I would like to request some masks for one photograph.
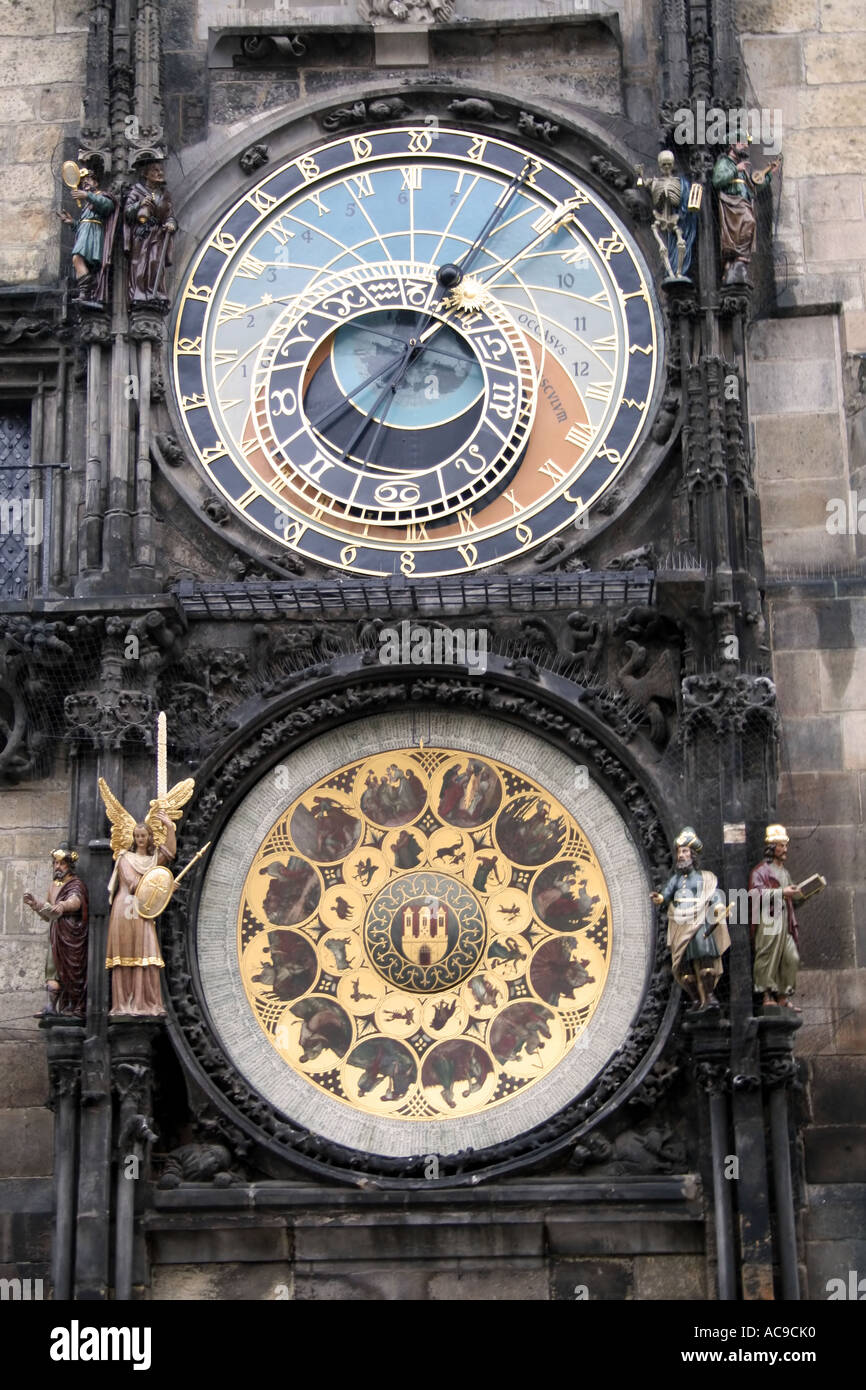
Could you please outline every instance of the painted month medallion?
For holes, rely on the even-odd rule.
[[[245,879],[238,916],[238,955],[246,1000],[272,1048],[306,1084],[360,1111],[407,1121],[469,1115],[505,1105],[550,1075],[580,1039],[602,997],[612,956],[611,896],[595,850],[569,808],[536,779],[492,757],[435,747],[401,747],[334,768],[293,798],[259,845]]]

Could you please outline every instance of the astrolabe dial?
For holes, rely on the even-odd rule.
[[[642,438],[658,386],[658,317],[642,258],[623,225],[590,188],[557,164],[512,142],[464,129],[415,127],[407,123],[334,138],[279,166],[242,194],[207,235],[186,271],[173,326],[174,386],[185,432],[208,481],[251,526],[310,559],[360,574],[421,576],[465,572],[525,552],[580,518],[624,468]]]
[[[596,853],[571,812],[539,782],[497,759],[434,745],[423,749],[404,747],[336,767],[300,793],[265,835],[246,874],[237,920],[237,948],[244,994],[263,1034],[284,1063],[308,1085],[353,1109],[406,1122],[482,1113],[503,1106],[551,1074],[584,1034],[604,992],[613,949],[611,899]]]
[[[527,341],[510,317],[490,300],[467,317],[440,299],[419,328],[419,309],[427,309],[434,287],[427,266],[389,262],[326,278],[287,310],[263,345],[254,368],[252,425],[263,454],[275,461],[295,506],[331,515],[360,539],[371,527],[404,530],[407,515],[419,526],[464,510],[511,472],[524,451],[535,412],[537,384],[534,360]]]

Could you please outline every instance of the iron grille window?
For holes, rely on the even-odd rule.
[[[30,500],[31,415],[29,405],[4,407],[0,412],[0,601],[25,599],[27,595],[28,567],[28,539]]]

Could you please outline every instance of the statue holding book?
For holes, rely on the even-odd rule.
[[[797,919],[794,907],[824,888],[827,882],[818,873],[795,885],[786,866],[789,838],[784,825],[774,824],[767,827],[765,835],[766,859],[752,870],[749,880],[754,954],[754,991],[761,994],[763,1006],[783,1006],[800,1013],[790,998],[796,987],[800,962]]]

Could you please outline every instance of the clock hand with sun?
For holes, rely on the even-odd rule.
[[[426,350],[429,341],[445,324],[435,319],[433,314],[425,313],[420,316],[415,336],[410,339],[404,352],[385,366],[376,376],[380,376],[396,367],[396,374],[385,386],[368,414],[368,418],[357,430],[343,453],[344,460],[363,435],[371,419],[375,417],[384,401],[388,401],[378,419],[367,462],[371,464],[374,446],[396,393],[409,370],[415,365]],[[492,212],[474,241],[457,263],[444,263],[437,272],[437,281],[443,289],[450,291],[462,281],[466,271],[484,248],[486,242],[501,221],[529,174],[531,165],[527,162],[501,193]]]
[[[493,228],[490,222],[459,264],[441,267],[438,273],[440,283],[446,284],[451,292],[442,303],[446,305],[448,297],[453,300],[453,308],[460,309],[471,307],[471,296],[477,295],[479,303],[484,296],[488,285],[524,256],[567,220],[585,200],[576,197],[564,201],[549,211],[536,225],[534,238],[493,271],[486,281],[463,275],[469,259],[474,260]],[[445,325],[442,321],[436,321],[419,332],[419,347],[416,351],[414,361],[418,358],[431,340]],[[460,285],[465,285],[465,302],[459,303]],[[504,200],[497,211],[502,215],[511,197]],[[453,277],[449,274],[446,281],[442,279],[446,272],[457,272]]]

